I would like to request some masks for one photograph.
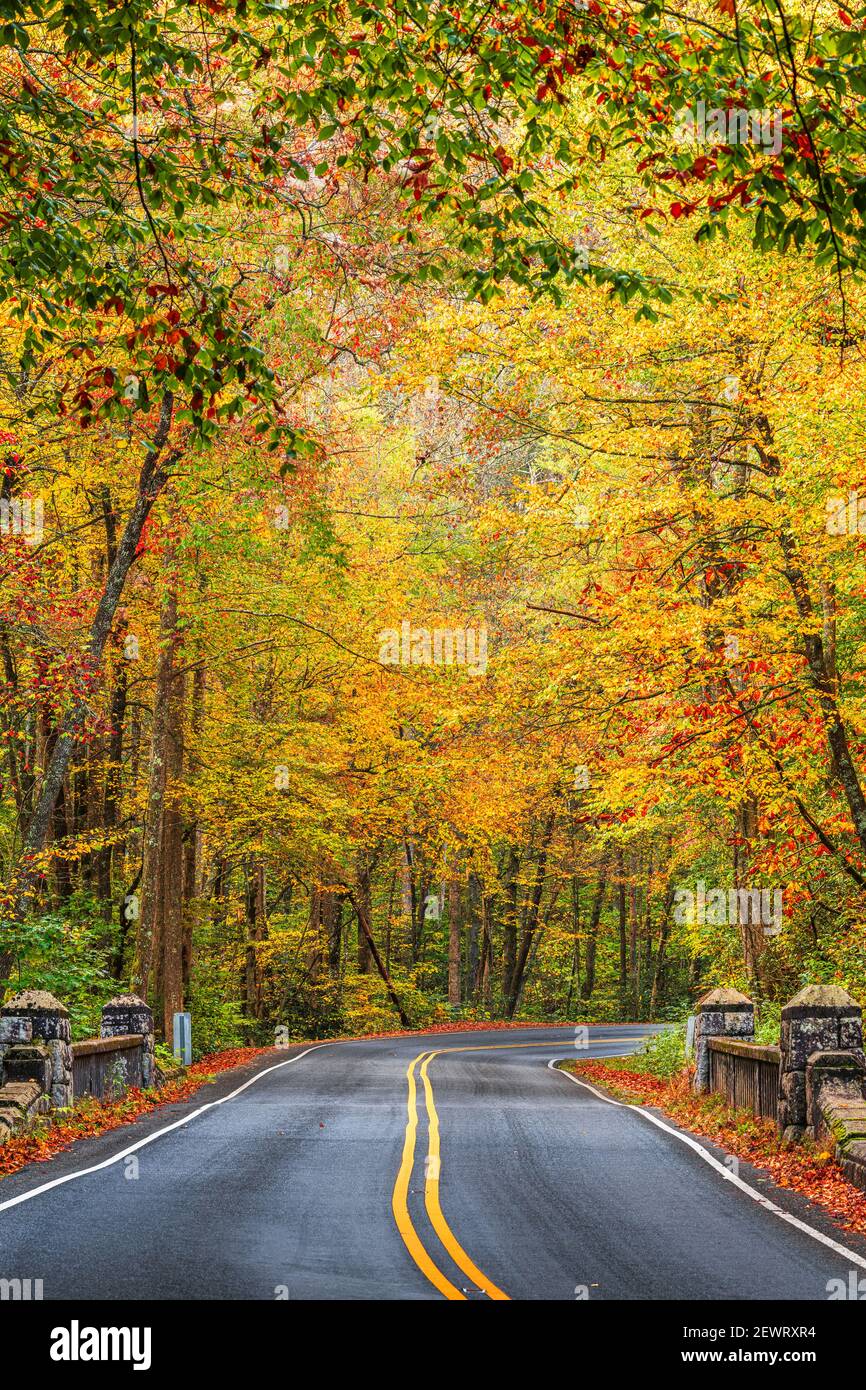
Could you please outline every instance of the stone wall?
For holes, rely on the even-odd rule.
[[[840,986],[812,985],[804,988],[782,1009],[780,1046],[781,1050],[778,1125],[779,1131],[786,1139],[797,1140],[814,1127],[814,1116],[810,1116],[807,1089],[807,1069],[815,1054],[851,1054],[857,1063],[863,1063],[862,1013],[859,1005]],[[830,1083],[828,1078],[823,1079],[825,1089]]]
[[[811,1054],[806,1064],[806,1108],[807,1132],[817,1140],[830,1141],[834,1147],[834,1156],[848,1179],[862,1190],[866,1190],[866,1064],[861,1050],[855,1049],[850,1051],[816,1051]]]
[[[833,1145],[835,1158],[848,1180],[866,1192],[866,1059],[863,1048],[861,1007],[839,986],[815,985],[804,988],[782,1009],[780,1046],[778,1050],[778,1099],[776,1117],[779,1132],[792,1143],[806,1136]],[[740,1087],[741,1095],[729,1083],[722,1087],[716,1067],[710,1068],[710,1055],[730,1054],[743,1065],[765,1066],[764,1057],[776,1053],[777,1049],[748,1047],[734,1040],[748,1036],[754,1019],[752,1002],[732,990],[713,990],[697,1004],[695,1088],[699,1090],[723,1089],[731,1103],[742,1106],[745,1098],[754,1107],[753,1086]]]
[[[72,1106],[74,1100],[72,1047],[68,1010],[48,991],[27,990],[9,1000],[0,1010],[0,1144],[12,1133],[25,1127],[37,1116]],[[135,995],[120,995],[107,1002],[102,1011],[100,1039],[91,1040],[93,1051],[111,1050],[109,1039],[136,1051],[135,1081],[146,1088],[158,1083],[155,1065],[152,1010]],[[79,1051],[88,1045],[76,1044]]]

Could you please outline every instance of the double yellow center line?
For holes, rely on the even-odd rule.
[[[421,1052],[407,1068],[407,1119],[401,1162],[392,1194],[392,1212],[399,1232],[414,1262],[429,1281],[450,1301],[468,1301],[465,1292],[456,1286],[436,1264],[419,1237],[411,1218],[408,1207],[409,1186],[414,1168],[418,1123],[416,1067],[421,1063],[418,1075],[423,1086],[428,1120],[428,1149],[425,1164],[425,1208],[432,1227],[444,1248],[462,1273],[491,1299],[510,1301],[510,1297],[482,1272],[459,1243],[444,1217],[440,1202],[440,1182],[441,1162],[439,1121],[429,1074],[430,1063],[439,1055],[467,1051],[495,1051],[539,1047],[556,1049],[557,1043],[545,1042],[461,1046]],[[598,1037],[592,1039],[593,1044],[622,1040],[618,1038]]]
[[[408,1084],[407,1119],[401,1163],[392,1195],[392,1210],[399,1233],[415,1263],[428,1280],[450,1301],[467,1301],[466,1294],[453,1283],[435,1263],[419,1238],[408,1209],[409,1185],[414,1167],[418,1121],[416,1067],[421,1062],[419,1076],[423,1085],[428,1119],[428,1149],[425,1165],[425,1209],[435,1233],[457,1266],[471,1282],[492,1299],[507,1300],[509,1296],[496,1286],[474,1263],[455,1237],[442,1212],[439,1194],[441,1162],[439,1121],[428,1071],[430,1063],[439,1052],[420,1053],[412,1062],[406,1072]],[[454,1048],[439,1051],[458,1051],[474,1049]]]

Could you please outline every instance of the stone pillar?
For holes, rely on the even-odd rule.
[[[862,1010],[842,987],[831,985],[809,985],[802,990],[782,1009],[781,1021],[778,1129],[784,1138],[794,1140],[802,1137],[809,1123],[806,1071],[813,1054],[825,1052],[847,1052],[863,1058]]]
[[[50,1085],[47,1092],[53,1108],[71,1107],[73,1098],[71,1037],[68,1011],[51,993],[39,990],[27,990],[8,1001],[0,1010],[0,1065],[4,1076],[9,1065],[15,1065],[20,1074],[29,1061],[41,1076],[40,1053],[50,1061]],[[29,1057],[17,1052],[14,1058],[8,1062],[13,1046],[25,1044],[34,1055]]]
[[[806,1120],[808,1133],[816,1140],[828,1131],[824,1112],[830,1104],[850,1117],[856,1114],[861,1120],[864,1115],[864,1099],[866,1079],[866,1061],[862,1053],[853,1050],[844,1052],[829,1051],[812,1053],[807,1062],[806,1073]]]
[[[155,1084],[154,1040],[153,1013],[149,1006],[137,995],[128,994],[116,996],[103,1006],[101,1019],[100,1036],[104,1038],[133,1034],[143,1034],[141,1065],[142,1086],[147,1089]]]
[[[754,1036],[754,1003],[744,995],[733,989],[715,988],[701,998],[695,1006],[695,1060],[696,1068],[693,1086],[697,1092],[709,1091],[710,1074],[709,1038],[718,1036],[735,1038],[742,1041],[752,1040]]]

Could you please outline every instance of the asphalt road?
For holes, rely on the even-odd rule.
[[[0,1182],[0,1278],[42,1279],[44,1299],[506,1299],[826,1299],[828,1280],[866,1272],[866,1243],[833,1228],[802,1201],[742,1166],[737,1183],[709,1146],[694,1146],[630,1108],[612,1104],[547,1065],[554,1058],[628,1053],[647,1031],[645,1026],[591,1028],[589,1048],[575,1052],[573,1028],[439,1034],[326,1045],[307,1052],[278,1053],[136,1124],[89,1141]]]

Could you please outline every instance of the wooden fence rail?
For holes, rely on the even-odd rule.
[[[711,1037],[708,1041],[709,1050],[710,1090],[720,1092],[734,1107],[752,1110],[755,1115],[776,1119],[779,1094],[780,1048],[773,1046],[767,1046],[721,1037]]]
[[[111,1037],[89,1039],[72,1044],[73,1062],[73,1093],[76,1099],[85,1094],[101,1099],[123,1094],[127,1089],[142,1086],[142,1044],[144,1040],[141,1034],[128,1034]]]

